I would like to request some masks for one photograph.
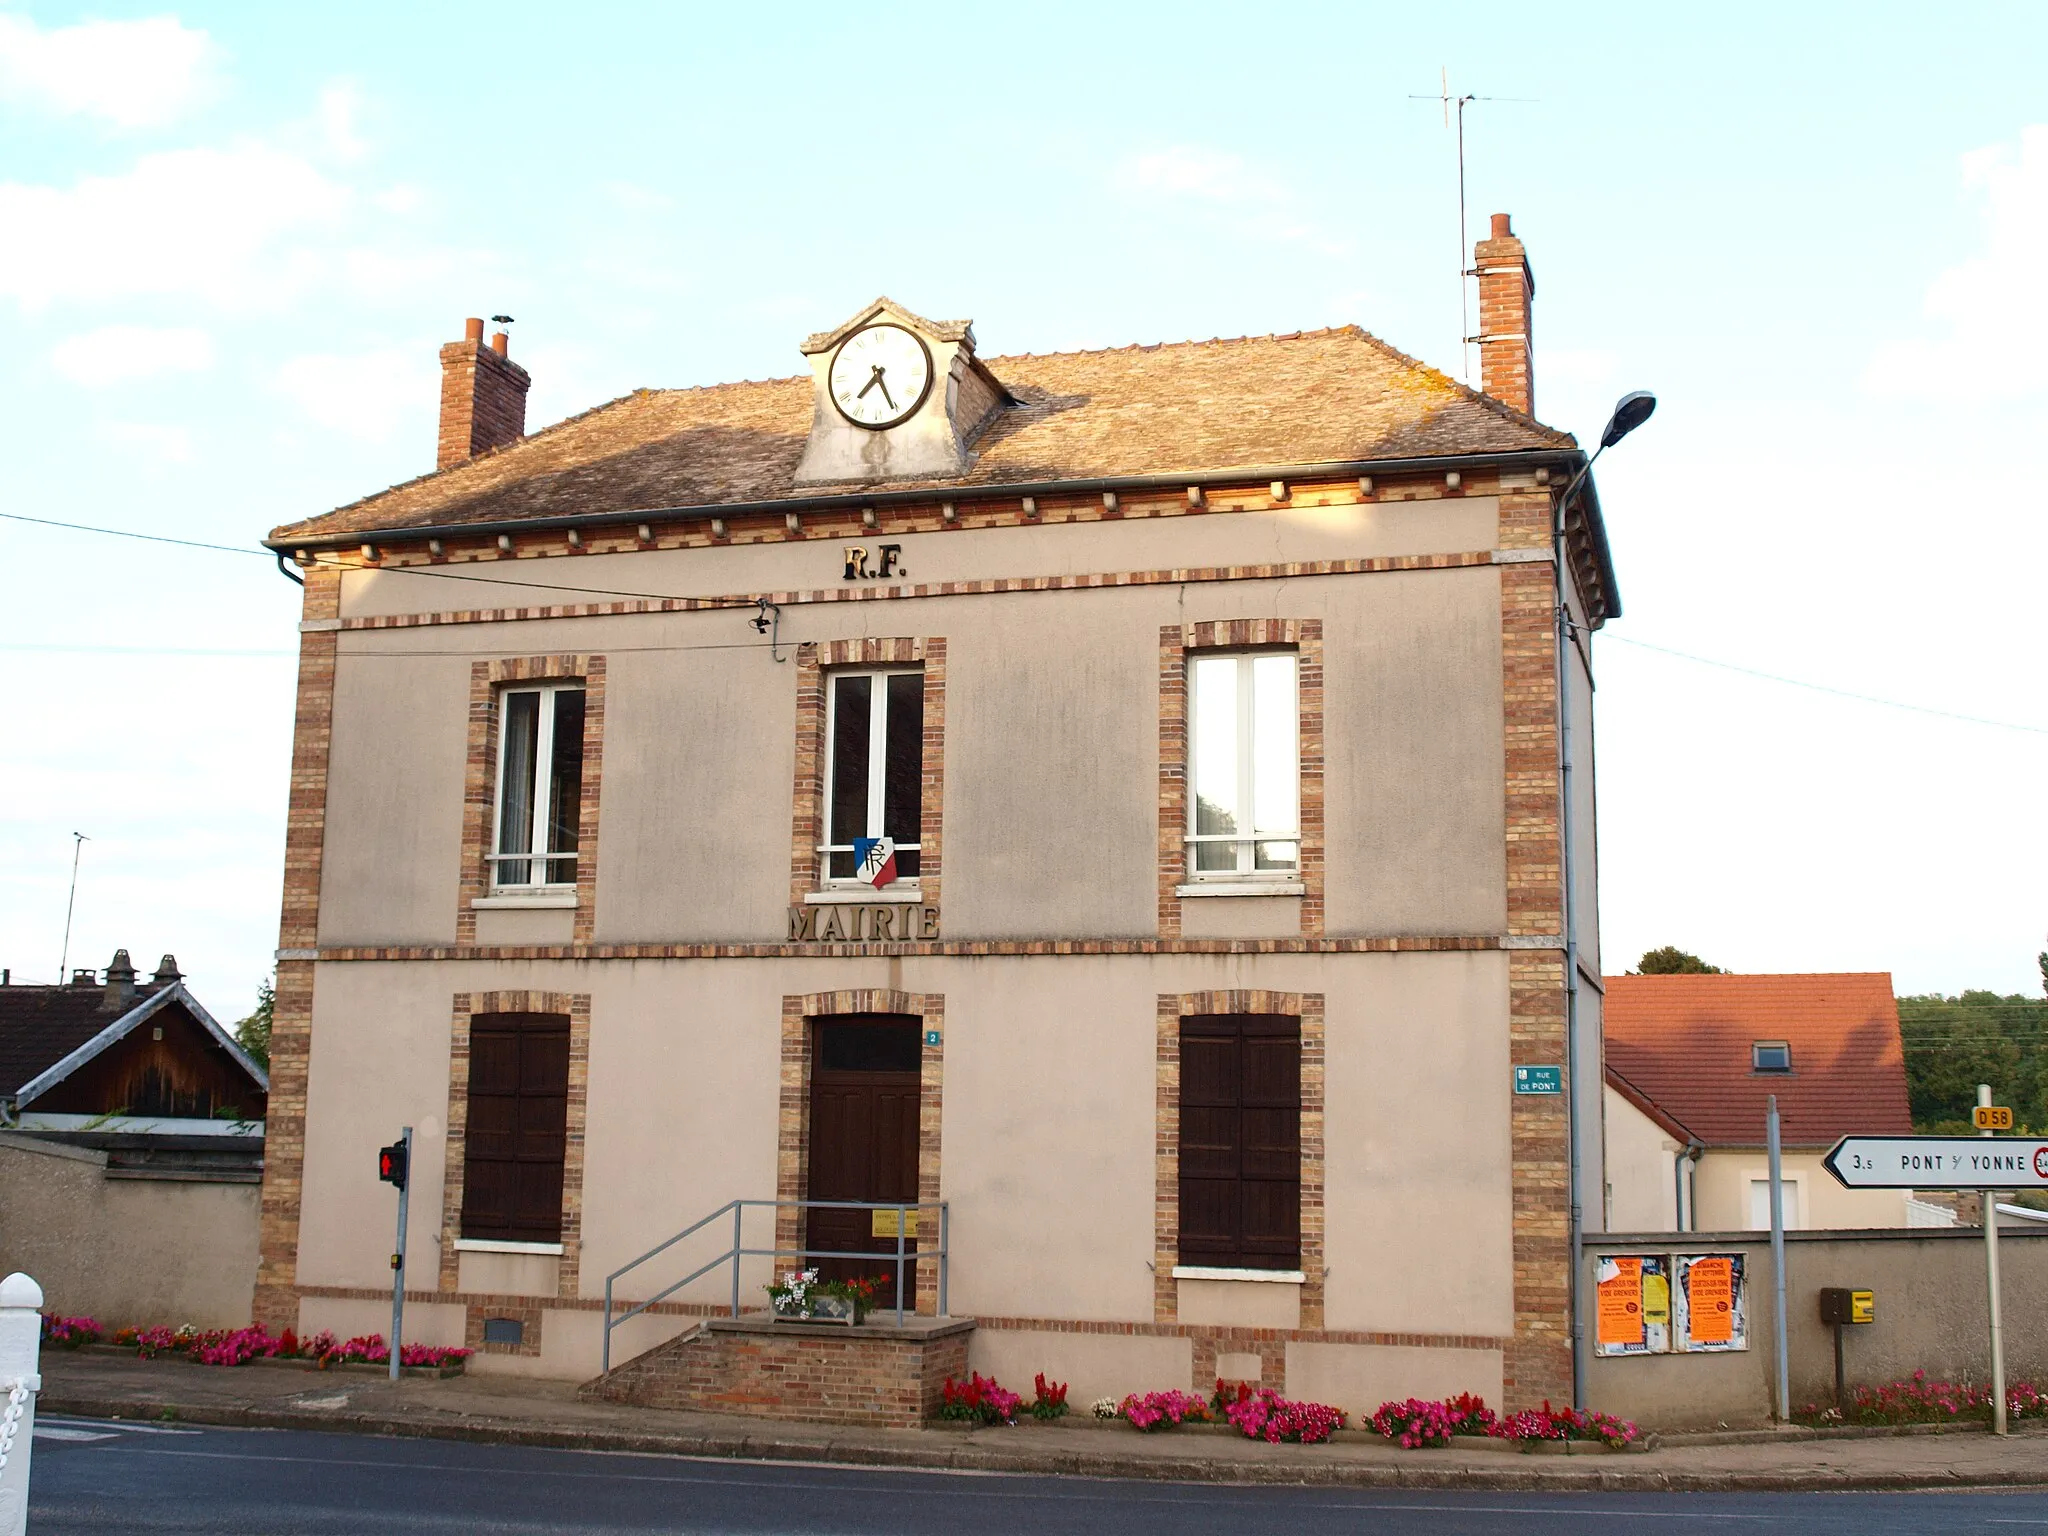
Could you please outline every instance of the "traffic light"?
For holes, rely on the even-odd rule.
[[[406,1186],[408,1169],[408,1150],[404,1140],[380,1148],[378,1159],[378,1176],[381,1181],[389,1183],[402,1191]]]

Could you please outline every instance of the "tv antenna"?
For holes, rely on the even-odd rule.
[[[1449,88],[1447,65],[1440,69],[1440,91],[1436,96],[1411,95],[1410,100],[1438,100],[1443,107],[1445,128],[1451,128],[1455,118],[1458,179],[1458,213],[1460,313],[1460,340],[1461,374],[1470,383],[1470,347],[1472,342],[1467,281],[1474,274],[1467,234],[1467,213],[1464,126],[1465,107],[1472,102],[1531,102],[1537,99],[1484,96],[1468,93],[1454,95]]]
[[[74,831],[74,864],[71,878],[57,984],[62,985],[68,980],[68,947],[71,930],[80,858],[83,841],[91,840],[84,834]]]

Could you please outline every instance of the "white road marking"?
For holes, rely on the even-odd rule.
[[[39,1423],[33,1427],[33,1438],[37,1440],[48,1440],[62,1442],[90,1442],[117,1438],[118,1431],[108,1431],[98,1432]]]

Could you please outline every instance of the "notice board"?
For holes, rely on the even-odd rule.
[[[1742,1254],[1677,1255],[1674,1261],[1673,1303],[1675,1348],[1683,1352],[1721,1352],[1746,1350],[1746,1268]]]

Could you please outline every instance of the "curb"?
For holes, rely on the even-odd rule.
[[[667,1432],[544,1428],[484,1419],[423,1419],[397,1415],[241,1406],[186,1405],[45,1391],[38,1405],[42,1412],[89,1418],[159,1421],[169,1415],[179,1422],[224,1427],[282,1429],[709,1459],[883,1467],[907,1470],[966,1471],[1212,1484],[1531,1492],[1825,1492],[2048,1488],[2048,1469],[1984,1471],[1967,1477],[1954,1473],[1695,1473],[1554,1464],[1525,1468],[1412,1465],[1378,1466],[1301,1460],[1261,1464],[1192,1457],[1126,1457],[1100,1452],[887,1446],[847,1441],[783,1439],[770,1433]]]

